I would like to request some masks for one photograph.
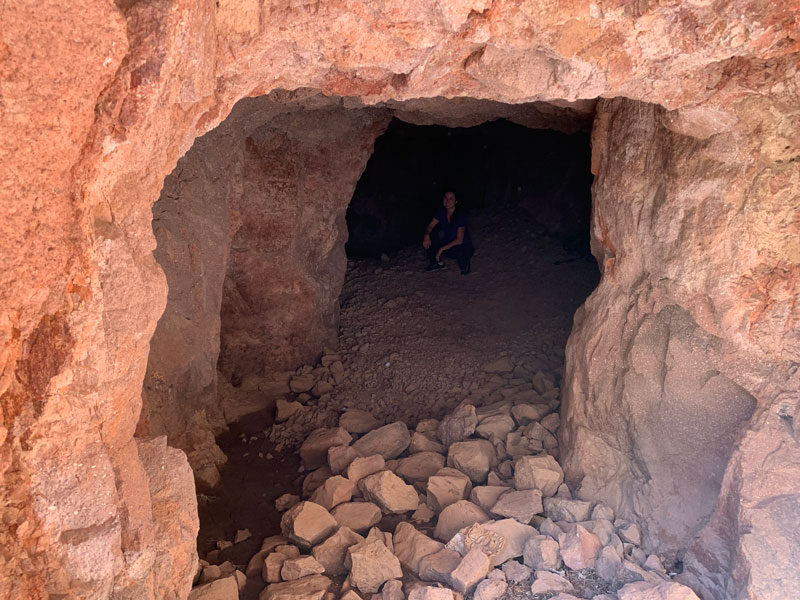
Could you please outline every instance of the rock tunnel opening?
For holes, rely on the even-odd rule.
[[[601,217],[590,218],[591,162],[602,193],[618,183],[608,172],[652,165],[653,158],[628,149],[599,164],[590,156],[588,131],[594,119],[595,103],[510,105],[468,100],[370,106],[309,92],[272,94],[239,102],[226,122],[199,139],[170,175],[152,212],[158,259],[169,284],[168,304],[152,340],[138,435],[163,435],[186,452],[195,474],[201,519],[198,550],[210,566],[233,562],[243,567],[258,551],[258,541],[282,530],[275,499],[293,491],[307,498],[336,471],[294,451],[320,430],[336,431],[342,411],[370,421],[372,428],[399,422],[412,429],[429,418],[448,419],[463,405],[473,405],[483,419],[503,415],[517,427],[504,436],[472,432],[472,436],[492,441],[501,456],[493,484],[509,485],[520,452],[573,460],[575,455],[608,451],[579,426],[560,434],[560,420],[574,418],[569,403],[589,371],[577,359],[592,343],[580,309],[575,319],[581,327],[572,337],[573,364],[564,364],[564,348],[576,311],[598,282],[597,264],[588,252],[590,220],[593,249],[606,270],[615,268],[615,249]],[[697,503],[681,523],[676,543],[669,523],[655,519],[640,541],[671,564],[685,552],[685,537],[711,512],[736,432],[753,411],[753,398],[713,368],[719,348],[681,308],[668,306],[645,322],[621,357],[629,376],[608,396],[620,398],[624,408],[606,430],[636,457],[630,471],[621,470],[609,486],[592,471],[567,481],[576,502],[595,500],[613,503],[620,487],[652,486],[652,469],[662,469],[655,479],[669,487],[684,466],[710,443],[716,449],[693,463],[683,488],[655,493],[646,501],[666,505],[688,498]],[[424,274],[420,234],[445,190],[454,190],[468,212],[477,247],[473,271],[465,278],[456,269]],[[627,117],[629,142],[642,146],[661,108],[633,103],[614,108]],[[641,409],[628,398],[661,394],[662,400],[641,422],[643,440],[626,439],[628,413]],[[531,405],[547,408],[533,423],[512,410]],[[647,511],[616,498],[626,517],[634,520]],[[660,464],[660,451],[673,440],[685,445]],[[664,439],[665,425],[682,422],[683,434]],[[609,132],[607,116],[594,125],[594,137]],[[712,433],[701,427],[712,413],[718,429]],[[252,539],[229,544],[246,527]],[[704,365],[703,373],[686,372],[688,363]],[[652,365],[640,357],[652,352],[660,356]],[[264,584],[253,570],[251,590]],[[696,142],[688,141],[686,156],[697,150]]]

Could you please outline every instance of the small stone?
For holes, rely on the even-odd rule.
[[[545,514],[553,521],[579,522],[589,520],[592,511],[593,503],[588,501],[575,500],[557,497],[544,498],[543,505]]]
[[[464,440],[474,433],[477,423],[477,419],[475,407],[469,404],[462,404],[452,413],[443,418],[438,428],[438,436],[445,448],[449,447],[452,443]]]
[[[426,433],[435,434],[437,430],[440,422],[436,419],[426,419],[419,422],[416,427],[414,431],[421,433]]]
[[[595,535],[590,532],[581,524],[577,524],[573,531],[566,531],[559,536],[559,543],[561,555],[564,562],[569,568],[576,570],[587,568],[593,568],[597,557],[602,547],[600,540]]]
[[[453,591],[445,588],[430,586],[420,586],[411,591],[408,597],[408,600],[456,600]]]
[[[488,579],[479,583],[473,596],[473,600],[496,600],[503,596],[508,588],[506,581]]]
[[[448,541],[461,529],[477,523],[482,523],[489,520],[488,515],[478,506],[466,500],[461,500],[446,507],[440,514],[434,533],[435,538],[444,542]]]
[[[544,427],[549,431],[554,434],[555,434],[557,430],[560,425],[560,417],[558,413],[554,412],[541,419],[540,423]]]
[[[546,518],[539,524],[538,528],[542,535],[546,535],[556,540],[559,538],[563,531],[558,525],[548,518]]]
[[[400,561],[401,565],[408,569],[416,575],[418,575],[420,561],[427,556],[441,551],[444,547],[442,543],[432,539],[419,531],[409,523],[403,522],[398,524],[393,537],[394,553]]]
[[[365,533],[380,521],[382,512],[379,507],[375,504],[371,502],[346,502],[336,506],[331,513],[339,526],[349,528],[358,533]]]
[[[313,575],[293,581],[272,584],[267,586],[258,596],[258,600],[322,600],[332,583],[330,579],[322,575]]]
[[[289,383],[290,390],[296,394],[307,392],[313,388],[315,381],[314,376],[309,373],[292,377]]]
[[[439,582],[450,586],[450,575],[458,566],[461,562],[462,556],[457,552],[446,548],[435,553],[422,558],[419,563],[418,575],[422,580]]]
[[[242,530],[237,530],[234,539],[234,544],[240,543],[250,538],[252,534],[248,529],[240,529]]]
[[[325,573],[331,576],[335,576],[342,575],[348,571],[345,566],[345,562],[348,548],[365,540],[364,538],[348,527],[342,526],[332,535],[322,543],[314,547],[312,551],[312,555],[323,567]]]
[[[359,481],[359,486],[366,500],[375,502],[384,513],[400,513],[416,510],[419,500],[414,487],[406,484],[391,471],[382,471],[368,476]]]
[[[384,470],[385,466],[385,461],[383,457],[379,455],[374,455],[366,457],[360,457],[353,460],[347,469],[347,478],[354,483],[358,483],[363,478],[374,473]]]
[[[447,465],[461,471],[469,477],[473,483],[481,483],[485,482],[490,469],[497,465],[497,456],[493,445],[488,440],[470,440],[466,441],[453,443],[449,448],[447,460]]]
[[[595,562],[594,568],[600,578],[609,583],[615,582],[622,565],[622,558],[613,547],[607,546],[602,548]]]
[[[483,371],[487,373],[511,373],[514,368],[514,363],[509,357],[505,356],[486,363],[482,367]]]
[[[509,486],[491,486],[487,485],[485,486],[478,486],[473,489],[470,495],[470,500],[488,512],[491,510],[492,506],[494,506],[500,496],[511,489]]]
[[[613,522],[615,519],[615,512],[613,508],[607,504],[601,502],[596,504],[592,512],[591,517],[592,520],[604,519]]]
[[[569,592],[574,591],[573,585],[565,578],[549,571],[539,570],[534,572],[536,578],[531,587],[531,594],[546,594],[556,592]]]
[[[316,574],[322,574],[326,569],[312,556],[302,556],[300,557],[287,559],[283,564],[281,568],[281,578],[285,581],[289,581]]]
[[[278,423],[283,423],[299,411],[303,410],[303,406],[300,402],[294,401],[289,402],[282,398],[278,398],[276,404],[276,414],[275,421]]]
[[[275,583],[281,581],[280,573],[284,562],[289,559],[299,556],[299,549],[295,546],[286,544],[278,546],[265,557],[262,567],[262,578],[267,583]]]
[[[490,416],[482,420],[477,426],[475,430],[480,436],[486,439],[496,438],[499,439],[505,439],[508,434],[515,429],[516,425],[511,416],[507,415],[497,415],[495,416]]]
[[[427,523],[431,521],[436,514],[426,505],[428,504],[420,503],[417,509],[412,515],[411,520],[415,522]]]
[[[614,525],[623,541],[633,544],[640,547],[642,543],[642,535],[640,526],[623,520],[616,520]]]
[[[357,452],[350,446],[333,446],[328,449],[328,457],[327,457],[329,468],[333,474],[339,474],[346,470],[347,468],[358,456]]]
[[[302,493],[303,497],[309,497],[322,485],[333,475],[327,465],[315,470],[309,473],[305,478],[302,485]]]
[[[313,502],[305,501],[296,505],[284,514],[281,520],[281,528],[283,535],[297,544],[302,548],[310,548],[323,541],[338,528],[337,522],[325,508]]]
[[[448,506],[460,500],[464,500],[469,496],[472,486],[469,477],[454,469],[440,470],[436,475],[429,477],[427,485],[427,495],[426,502],[428,507],[435,512],[438,513]]]
[[[355,486],[352,481],[339,475],[330,478],[321,486],[315,491],[311,498],[311,502],[318,504],[329,511],[339,504],[350,501],[352,497]]]
[[[650,554],[647,558],[642,565],[646,569],[660,572],[665,573],[666,571],[660,558],[654,554]]]
[[[379,423],[372,414],[366,411],[357,409],[349,409],[339,416],[339,426],[350,433],[361,434],[369,432],[379,427]]]
[[[458,591],[464,594],[471,590],[488,574],[490,567],[490,559],[478,548],[473,548],[468,552],[459,565],[450,575],[451,585]]]
[[[537,534],[537,530],[532,526],[521,523],[514,519],[505,519],[486,523],[482,526],[488,531],[496,534],[502,537],[505,541],[502,548],[492,558],[492,564],[495,566],[502,564],[508,560],[524,556],[523,555],[525,543],[529,539]]]
[[[385,582],[381,591],[380,600],[405,600],[405,595],[403,594],[401,581],[394,579]]]
[[[532,457],[522,457],[517,460],[514,471],[514,483],[517,490],[536,489],[541,491],[543,497],[554,496],[563,481],[563,472],[560,466],[552,456],[547,455]]]
[[[699,600],[698,596],[688,587],[676,582],[664,582],[660,583],[640,582],[638,583],[630,583],[621,588],[617,593],[619,600]]]
[[[202,571],[198,581],[199,584],[204,584],[219,579],[222,575],[221,568],[217,565],[208,565],[202,569]]]
[[[226,540],[219,540],[216,544],[218,550],[222,551],[232,547],[234,545],[233,542]]]
[[[265,557],[278,546],[288,544],[288,540],[282,536],[271,536],[264,539],[260,549],[249,561],[245,570],[246,577],[250,577],[262,572]]]
[[[550,412],[549,404],[540,404],[522,403],[512,407],[512,414],[516,422],[521,426],[538,421]]]
[[[415,431],[412,435],[408,451],[413,454],[421,452],[430,452],[445,453],[444,446],[427,435]]]
[[[191,600],[239,600],[239,588],[235,576],[230,576],[221,579],[217,579],[209,583],[193,588],[189,594],[188,599]]]
[[[380,587],[385,581],[402,577],[402,571],[399,561],[391,552],[382,541],[375,539],[368,539],[348,548],[348,555],[351,566],[350,578],[354,586],[364,593],[377,593]]]
[[[327,453],[329,448],[333,446],[349,445],[352,440],[352,436],[342,428],[338,427],[336,428],[323,428],[313,431],[306,439],[301,446],[299,452],[302,462],[306,468],[315,468],[327,465]]]
[[[313,387],[311,391],[311,395],[318,398],[333,391],[333,385],[323,380],[319,380]]]
[[[353,447],[360,456],[364,457],[379,454],[386,460],[393,459],[400,455],[410,445],[411,437],[406,425],[400,421],[381,427],[368,433],[354,443]]]
[[[523,554],[525,565],[535,570],[549,570],[553,571],[559,569],[561,565],[561,560],[558,542],[548,536],[540,535],[532,537],[526,541]]]
[[[445,457],[439,453],[433,452],[420,452],[400,460],[395,470],[396,474],[411,482],[418,481],[426,481],[444,467]]]
[[[531,568],[514,560],[508,560],[502,567],[507,580],[515,584],[526,580],[531,576],[532,572]]]
[[[529,523],[535,514],[542,512],[542,495],[540,491],[536,489],[528,489],[530,490],[512,491],[508,492],[500,496],[498,500],[492,508],[491,512],[500,516],[513,518],[525,524]]]

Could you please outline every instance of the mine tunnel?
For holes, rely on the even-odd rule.
[[[598,263],[591,251],[592,197],[591,131],[596,103],[507,105],[474,101],[343,109],[339,99],[315,95],[277,94],[239,102],[226,122],[198,140],[166,180],[153,214],[157,259],[168,280],[168,303],[152,339],[138,435],[161,435],[186,452],[195,475],[200,519],[198,583],[208,583],[236,568],[247,575],[242,597],[255,597],[265,585],[285,578],[266,571],[261,541],[286,532],[286,516],[310,498],[336,513],[337,501],[322,500],[326,486],[340,483],[357,446],[373,434],[391,439],[394,427],[418,441],[385,453],[386,473],[404,473],[405,486],[419,495],[420,506],[412,519],[419,530],[446,543],[444,502],[430,488],[432,479],[457,464],[453,443],[488,443],[492,469],[474,479],[459,500],[498,520],[513,514],[478,499],[485,489],[518,490],[522,458],[552,459],[563,487],[547,491],[569,507],[550,499],[522,521],[540,525],[545,519],[587,520],[568,511],[589,506],[575,481],[566,480],[559,463],[584,450],[584,442],[559,432],[577,376],[564,349],[580,308],[601,280]],[[631,579],[680,575],[686,535],[712,510],[736,430],[753,412],[753,399],[709,366],[697,372],[669,364],[676,355],[705,360],[693,347],[713,345],[680,308],[668,307],[643,325],[625,356],[632,378],[626,390],[663,396],[642,425],[645,440],[628,440],[641,472],[620,473],[611,486],[645,485],[655,503],[689,499],[682,518],[638,523],[634,512],[615,522],[610,506],[600,501],[597,510],[621,529],[636,528],[618,558]],[[421,239],[449,191],[475,248],[469,273],[450,259],[442,259],[443,269],[430,271]],[[332,436],[345,458],[329,458],[309,449],[318,437]],[[375,493],[353,486],[343,506],[372,507]],[[382,518],[369,524],[394,532],[403,516],[381,504]],[[650,382],[664,368],[680,380],[654,388]],[[567,559],[574,584],[589,564]],[[596,579],[596,590],[614,591],[618,578]],[[613,437],[630,427],[623,415],[609,428]],[[403,467],[425,459],[424,477]],[[637,357],[662,352],[653,365]],[[668,423],[680,423],[680,432],[665,433]],[[709,414],[716,415],[713,432],[706,427]],[[593,486],[592,473],[581,485]]]

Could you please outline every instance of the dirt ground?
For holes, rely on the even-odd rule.
[[[280,514],[274,510],[273,501],[285,492],[298,493],[303,479],[296,447],[312,428],[335,425],[344,406],[369,410],[382,424],[402,419],[412,428],[421,418],[438,418],[466,398],[478,398],[493,377],[481,369],[483,364],[504,355],[534,371],[549,373],[559,385],[563,374],[564,349],[575,311],[600,281],[596,264],[592,258],[565,251],[559,241],[541,234],[525,214],[502,208],[471,215],[471,231],[476,247],[471,274],[463,276],[453,260],[443,270],[426,274],[422,247],[407,249],[381,260],[350,260],[341,297],[339,348],[332,349],[340,355],[345,368],[345,380],[327,397],[307,401],[308,413],[273,428],[274,410],[253,414],[232,425],[217,441],[230,460],[222,469],[223,480],[214,496],[199,496],[201,529],[197,544],[201,558],[214,549],[217,540],[232,540],[236,530],[248,528],[254,537],[220,553],[217,561],[228,560],[242,567],[257,550],[263,537],[279,533]],[[264,583],[252,582],[241,598],[256,597]]]

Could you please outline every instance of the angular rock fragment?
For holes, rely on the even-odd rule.
[[[337,522],[325,508],[312,502],[306,501],[298,504],[285,513],[281,520],[281,528],[282,534],[302,548],[308,549],[321,542],[336,530],[338,526]]]
[[[426,504],[435,512],[440,512],[448,506],[460,500],[466,499],[469,495],[472,488],[470,479],[461,472],[456,471],[457,474],[450,474],[454,469],[447,471],[439,471],[436,475],[429,477],[427,485],[427,493]]]
[[[445,448],[449,447],[452,443],[464,440],[474,433],[477,423],[477,419],[475,407],[470,404],[462,404],[452,413],[443,418],[438,427],[438,436]]]
[[[617,592],[619,600],[699,600],[698,596],[688,587],[679,583],[673,582],[652,583],[640,582],[627,584]]]
[[[435,452],[419,452],[399,461],[397,466],[394,470],[396,474],[411,482],[418,481],[425,481],[430,477],[438,472],[444,466],[445,460],[444,456]]]
[[[433,581],[442,583],[446,585],[450,585],[450,573],[456,569],[462,560],[462,555],[455,551],[446,548],[420,559],[418,570],[418,576],[425,581]]]
[[[508,585],[505,581],[488,579],[479,583],[473,596],[473,600],[496,600],[503,596],[508,588]]]
[[[259,595],[259,600],[322,600],[332,583],[330,579],[322,575],[313,575],[293,581],[272,584],[267,586]]]
[[[611,546],[604,546],[601,550],[595,562],[594,568],[599,577],[605,581],[611,583],[615,582],[622,565],[622,559],[620,554]]]
[[[555,573],[549,571],[537,570],[535,573],[535,580],[531,586],[531,594],[544,594],[556,592],[570,592],[574,591],[573,585],[565,578]]]
[[[299,549],[295,546],[286,544],[277,546],[265,557],[262,567],[262,579],[267,583],[278,583],[281,579],[281,570],[283,565],[286,560],[299,556]]]
[[[189,600],[239,600],[239,588],[235,576],[224,577],[205,584],[198,586],[192,589],[189,595]]]
[[[500,516],[513,518],[523,523],[528,524],[534,515],[542,512],[542,493],[537,489],[528,489],[530,490],[511,491],[506,493],[499,497],[498,501],[492,506],[491,512]]]
[[[478,523],[482,523],[489,520],[489,516],[478,506],[466,500],[462,500],[446,507],[440,514],[434,533],[435,538],[447,543],[460,529]]]
[[[379,423],[372,414],[366,411],[352,408],[344,412],[339,419],[339,426],[350,433],[361,434],[369,432],[379,427]]]
[[[574,530],[566,531],[559,536],[559,543],[561,555],[565,564],[572,569],[577,570],[594,567],[596,559],[602,547],[600,540],[595,535],[590,532],[581,524],[577,524],[574,528]]]
[[[458,591],[464,594],[471,590],[488,574],[490,567],[490,559],[478,548],[472,548],[464,557],[459,565],[450,575],[451,585]]]
[[[373,456],[360,457],[353,460],[348,467],[346,472],[347,478],[354,483],[358,483],[362,478],[385,469],[385,461],[383,457],[379,455],[371,455]]]
[[[408,600],[456,600],[453,591],[448,589],[431,586],[420,586],[411,591],[408,597]]]
[[[402,583],[398,580],[388,580],[383,586],[381,591],[380,600],[405,600],[405,596],[402,590]]]
[[[513,361],[509,357],[505,356],[483,364],[483,372],[490,373],[509,373],[513,371],[514,367]]]
[[[345,502],[349,502],[352,497],[355,486],[353,482],[347,478],[338,475],[330,478],[321,486],[315,491],[311,497],[311,502],[318,504],[329,511],[338,505]]]
[[[486,439],[496,438],[499,439],[505,439],[508,434],[515,429],[516,425],[513,419],[510,415],[496,415],[487,417],[480,422],[475,429],[477,434]]]
[[[494,486],[486,485],[474,487],[470,495],[470,501],[476,504],[486,511],[489,512],[502,494],[511,490],[511,488],[507,486]]]
[[[314,547],[312,551],[312,555],[322,566],[326,574],[332,576],[337,576],[346,573],[345,560],[348,548],[365,540],[364,538],[347,527],[340,527],[337,531],[322,543]]]
[[[393,459],[400,455],[410,445],[411,437],[406,425],[400,421],[381,427],[366,434],[352,445],[358,454],[363,457],[379,454],[386,460]]]
[[[302,557],[289,558],[284,562],[281,568],[281,578],[285,581],[290,581],[299,579],[310,575],[321,574],[325,571],[324,566],[317,561],[313,556],[300,556]]]
[[[270,536],[262,541],[261,549],[254,555],[250,559],[245,570],[246,577],[254,576],[263,571],[264,560],[268,554],[274,550],[278,546],[288,544],[289,540],[282,536]]]
[[[339,526],[350,528],[354,531],[362,534],[366,532],[380,521],[382,512],[379,507],[375,504],[371,502],[347,502],[336,506],[331,513]]]
[[[530,577],[532,573],[532,569],[529,567],[514,560],[509,560],[503,564],[502,568],[507,580],[515,584],[524,581]]]
[[[526,541],[523,552],[524,562],[525,565],[535,570],[548,570],[553,571],[558,569],[561,565],[561,560],[559,546],[558,542],[548,536],[540,535],[532,537]]]
[[[614,525],[623,541],[633,544],[640,547],[642,543],[642,537],[641,528],[638,524],[632,523],[622,520],[616,520]]]
[[[418,576],[420,561],[427,556],[434,554],[440,551],[444,548],[444,544],[432,539],[419,531],[409,523],[400,522],[395,530],[393,538],[394,549],[394,553],[400,561],[401,565]]]
[[[547,517],[556,522],[560,521],[573,522],[587,521],[590,517],[592,510],[593,502],[577,500],[555,496],[550,498],[545,498],[543,502],[544,511]]]
[[[512,414],[516,422],[521,426],[526,425],[532,422],[538,421],[550,412],[549,404],[543,403],[537,404],[535,403],[521,403],[512,407]]]
[[[413,487],[405,483],[391,471],[382,471],[368,476],[359,481],[359,486],[366,499],[377,504],[384,513],[400,513],[416,510],[419,501],[417,493]]]
[[[348,550],[348,555],[351,566],[350,578],[354,586],[364,593],[377,593],[380,587],[385,581],[402,577],[402,570],[398,560],[381,540],[373,538],[352,546]]]
[[[304,498],[308,498],[322,485],[333,475],[327,465],[310,472],[305,478],[302,485],[302,495]]]
[[[473,483],[481,483],[485,482],[490,469],[497,465],[497,458],[494,446],[488,440],[470,440],[461,442],[455,442],[449,448],[447,460],[447,465],[461,471],[469,477]]]
[[[420,433],[415,431],[412,435],[410,444],[408,449],[410,453],[429,452],[435,452],[443,454],[445,450],[443,445],[426,434]]]
[[[348,432],[341,428],[336,428],[327,428],[317,429],[308,436],[301,446],[299,453],[304,465],[308,468],[315,468],[323,466],[327,466],[327,455],[329,447],[342,445],[348,446],[353,439]]]
[[[504,541],[502,548],[492,557],[492,565],[497,566],[513,558],[517,558],[523,556],[525,543],[533,536],[537,535],[537,530],[532,526],[521,523],[514,519],[504,519],[485,523],[481,526],[486,530],[496,534],[502,537]]]
[[[555,459],[549,455],[531,457],[522,457],[516,460],[514,472],[514,483],[517,490],[536,489],[541,491],[543,497],[555,496],[559,486],[563,483],[563,471]]]
[[[346,470],[347,468],[358,456],[357,452],[350,446],[333,446],[328,449],[328,464],[330,469],[333,474],[339,474]]]

